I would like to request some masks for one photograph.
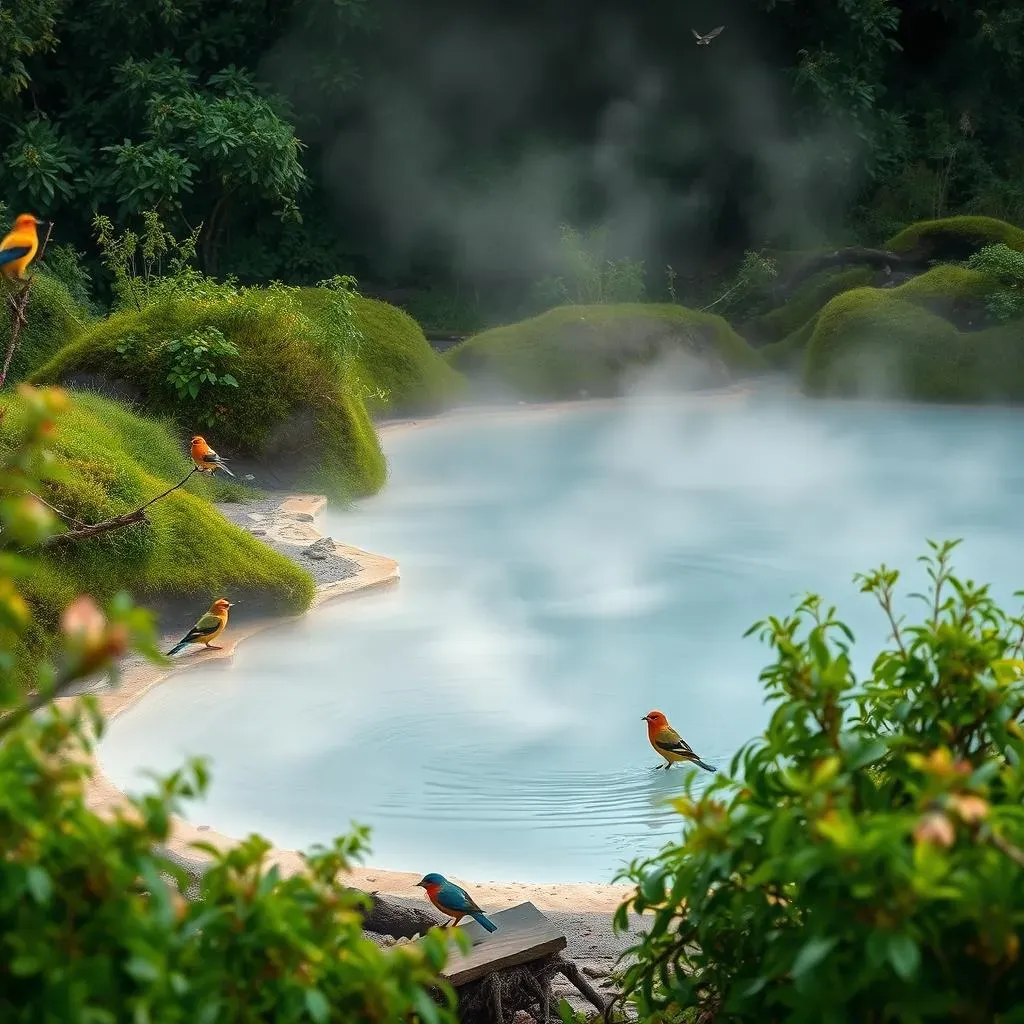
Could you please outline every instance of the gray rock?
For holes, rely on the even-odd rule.
[[[290,512],[281,514],[281,519],[287,519],[298,522],[312,522],[316,519],[312,514],[304,512]]]
[[[307,558],[318,560],[323,560],[332,557],[335,551],[335,543],[331,537],[324,537],[305,548],[302,553]]]

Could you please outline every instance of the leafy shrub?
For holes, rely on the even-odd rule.
[[[203,794],[206,769],[201,760],[157,782],[151,793],[128,800],[110,817],[100,817],[87,806],[86,785],[94,770],[94,739],[104,728],[93,697],[71,702],[71,707],[46,707],[47,700],[94,673],[116,674],[117,658],[133,649],[157,660],[151,620],[120,596],[104,611],[88,596],[79,596],[61,615],[57,656],[50,664],[19,664],[13,653],[30,614],[15,582],[32,574],[35,560],[22,549],[44,540],[57,524],[31,493],[61,468],[47,448],[67,403],[61,394],[23,390],[24,418],[0,464],[0,651],[0,892],[0,1020],[146,1021],[158,1024],[257,1022],[334,1022],[348,1024],[408,1020],[453,1024],[454,994],[438,975],[446,959],[446,936],[436,930],[421,942],[384,950],[360,933],[363,899],[338,880],[364,846],[364,831],[308,854],[304,872],[286,879],[264,863],[270,844],[256,835],[227,853],[203,847],[214,858],[199,901],[187,903],[179,893],[187,880],[152,849],[169,838],[172,817],[186,798]],[[33,679],[37,692],[25,701],[13,681],[24,674]],[[431,989],[442,992],[443,1004],[433,1002]]]
[[[990,316],[997,322],[1007,322],[1024,316],[1024,254],[1001,243],[983,248],[968,261],[968,267],[983,274],[999,286],[987,299],[987,308]]]
[[[728,315],[735,318],[749,316],[755,309],[762,307],[772,282],[778,277],[778,268],[776,262],[770,257],[754,250],[746,250],[733,280],[722,294],[705,308],[714,309],[720,315]]]
[[[91,315],[98,315],[99,311],[94,301],[92,276],[84,261],[84,255],[70,245],[50,244],[46,249],[44,257],[38,261],[37,270],[41,270],[64,286],[72,300],[79,307]]]
[[[761,673],[774,710],[765,734],[738,753],[730,768],[738,786],[722,777],[697,796],[689,776],[684,795],[674,802],[684,821],[684,837],[655,858],[629,867],[638,891],[616,916],[624,924],[627,909],[654,912],[654,921],[625,977],[642,1017],[658,1020],[692,1009],[705,1021],[991,1021],[1016,1019],[1024,1002],[1024,972],[1019,968],[1024,924],[1024,734],[1019,721],[1024,707],[1024,620],[1001,611],[986,587],[953,576],[950,544],[931,545],[922,619],[908,625],[895,609],[899,573],[885,568],[856,579],[861,591],[875,597],[893,637],[876,659],[865,679],[853,672],[853,635],[819,597],[807,597],[789,617],[768,619],[751,628],[773,647],[776,660]]]

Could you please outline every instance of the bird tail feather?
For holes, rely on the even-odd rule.
[[[702,760],[698,759],[694,763],[699,767],[707,771],[712,773],[716,773],[717,769],[713,766],[706,763]]]
[[[166,655],[168,657],[172,656],[181,650],[188,645],[190,641],[183,640],[173,647]]]
[[[473,912],[470,916],[479,924],[489,932],[493,932],[497,930],[496,925],[485,915],[481,912]]]
[[[221,469],[234,479],[236,475],[225,465],[222,462],[219,466],[220,470]]]

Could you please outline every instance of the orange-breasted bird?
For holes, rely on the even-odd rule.
[[[452,918],[452,922],[445,922],[445,928],[450,924],[458,924],[462,917],[469,916],[489,932],[497,931],[497,927],[482,911],[469,894],[459,886],[449,881],[440,873],[428,873],[416,885],[424,889],[431,903],[446,916]]]
[[[15,219],[12,229],[0,242],[0,273],[10,280],[24,280],[26,276],[25,271],[38,252],[39,242],[37,227],[44,222],[29,214],[21,214]]]
[[[675,762],[688,761],[705,770],[714,773],[717,769],[703,761],[669,724],[666,717],[662,712],[655,710],[648,713],[642,720],[647,722],[648,739],[651,745],[666,761],[665,766],[657,765],[656,769],[663,767],[667,770]]]
[[[213,643],[223,632],[228,622],[228,609],[234,605],[225,599],[219,599],[214,601],[210,608],[172,649],[167,653],[167,657],[172,656],[185,647],[191,644],[202,644],[209,648],[218,650],[223,649]]]
[[[191,457],[195,465],[200,471],[214,473],[218,470],[222,470],[230,476],[235,476],[226,465],[224,460],[211,448],[202,436],[198,435],[192,438],[190,451]]]

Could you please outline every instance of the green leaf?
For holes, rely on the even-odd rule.
[[[324,1022],[328,1020],[330,1016],[330,1005],[327,999],[319,989],[315,988],[306,989],[304,996],[306,1008],[310,1016],[317,1022]]]
[[[137,955],[130,958],[125,966],[125,970],[135,979],[142,982],[155,982],[160,976],[160,971],[156,965],[143,957]]]
[[[41,866],[33,866],[28,869],[26,877],[26,884],[29,892],[37,904],[43,904],[48,903],[52,895],[52,883],[48,874]]]
[[[790,973],[795,980],[818,965],[831,951],[839,941],[838,935],[831,937],[812,937],[801,949],[794,960]]]
[[[896,973],[905,981],[910,980],[916,973],[920,964],[920,952],[917,942],[911,937],[905,933],[891,935],[888,940],[888,959]]]

